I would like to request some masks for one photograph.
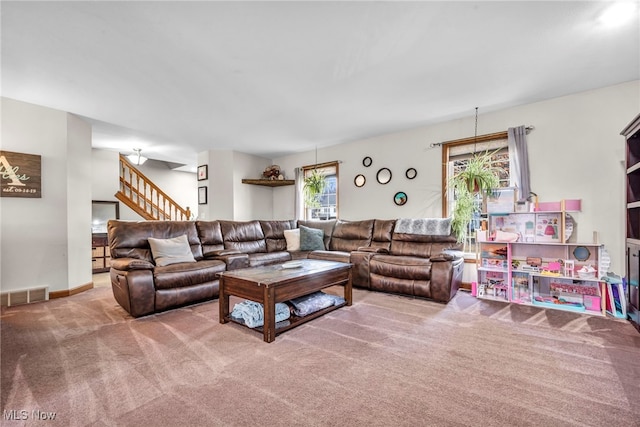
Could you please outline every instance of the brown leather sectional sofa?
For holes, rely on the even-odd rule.
[[[228,270],[286,262],[292,259],[311,258],[353,263],[353,285],[360,288],[431,299],[446,304],[456,293],[462,279],[463,259],[454,252],[460,249],[454,236],[402,232],[396,231],[396,220],[369,219],[357,221],[330,220],[326,221],[279,220],[229,221],[109,221],[108,234],[111,256],[110,276],[115,299],[127,312],[136,317],[218,297],[218,273]],[[173,264],[165,266],[155,265],[148,241],[149,237],[168,239],[186,234],[195,262]],[[300,225],[324,230],[325,250],[288,252],[284,232]]]

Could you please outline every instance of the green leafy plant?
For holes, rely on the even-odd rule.
[[[499,186],[501,168],[495,166],[492,158],[497,151],[492,152],[476,153],[468,160],[464,169],[450,178],[448,184],[448,188],[453,191],[456,203],[452,216],[452,229],[457,238],[458,242],[462,243],[466,241],[468,230],[468,226],[473,217],[476,207],[475,200],[478,194],[484,195],[488,195]]]
[[[303,190],[305,205],[310,208],[320,207],[319,197],[323,194],[326,184],[324,173],[317,169],[313,169],[309,175],[304,178]]]

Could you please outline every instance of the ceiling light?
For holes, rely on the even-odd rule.
[[[139,149],[134,149],[134,153],[127,156],[128,159],[132,164],[137,165],[142,165],[148,159],[145,157],[141,156],[141,149],[137,148]]]
[[[620,2],[615,2],[603,12],[599,19],[599,22],[606,27],[613,27],[621,25],[636,16],[636,2],[628,1],[622,1]]]

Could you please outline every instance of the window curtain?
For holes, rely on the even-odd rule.
[[[303,214],[303,199],[302,194],[303,188],[302,169],[298,167],[294,169],[295,183],[295,194],[294,198],[295,208],[295,219],[304,219]]]
[[[531,191],[527,143],[526,142],[526,127],[523,125],[512,128],[508,128],[508,144],[509,156],[510,178],[510,186],[519,188],[519,201],[525,201],[529,196]]]

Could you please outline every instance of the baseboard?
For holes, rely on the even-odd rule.
[[[464,283],[464,282],[460,284],[459,289],[461,289],[471,291],[472,288],[470,283]]]
[[[52,299],[66,297],[80,293],[94,288],[94,284],[93,281],[75,288],[69,289],[70,290],[53,291],[49,293],[49,299]]]

